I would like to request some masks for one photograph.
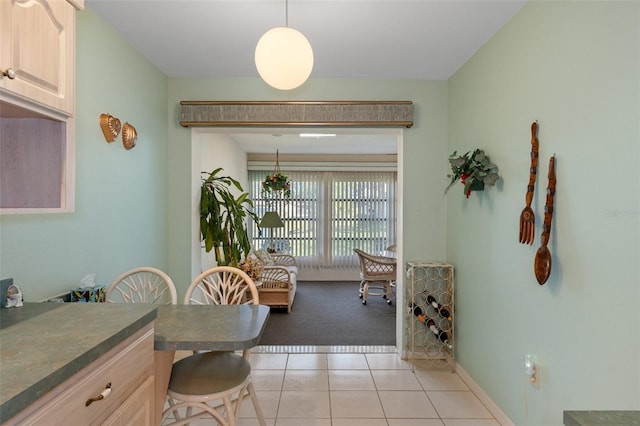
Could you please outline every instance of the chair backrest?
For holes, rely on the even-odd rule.
[[[161,304],[177,304],[177,293],[172,279],[164,272],[156,268],[150,267],[138,267],[126,272],[122,274],[112,281],[106,291],[106,301],[112,303],[138,303]]]
[[[237,268],[228,266],[217,266],[203,272],[194,279],[187,289],[184,299],[184,304],[194,304],[198,305],[213,304],[221,305],[244,304],[259,304],[259,293],[252,279],[243,271]]]
[[[379,281],[396,280],[396,260],[394,259],[380,256],[376,256],[365,252],[359,249],[354,249],[354,252],[358,255],[360,263],[362,278],[365,279],[375,281]]]

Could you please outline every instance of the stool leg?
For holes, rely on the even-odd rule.
[[[252,382],[249,382],[247,389],[250,396],[256,413],[258,418],[259,425],[262,426],[266,426],[266,423],[256,394],[255,389]]]

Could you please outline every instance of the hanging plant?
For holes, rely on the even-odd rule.
[[[493,186],[499,178],[497,166],[491,162],[489,158],[482,149],[476,149],[471,153],[470,151],[462,155],[458,155],[456,150],[449,157],[452,173],[446,176],[451,180],[445,191],[445,194],[459,179],[464,186],[463,192],[468,199],[472,191],[484,190],[485,185]]]
[[[278,159],[279,154],[277,150],[276,157],[276,164],[273,173],[267,175],[262,183],[262,194],[266,197],[268,197],[281,192],[285,198],[291,198],[291,183],[287,176],[280,171],[279,158]]]

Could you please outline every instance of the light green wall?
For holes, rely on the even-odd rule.
[[[640,409],[640,269],[640,180],[638,176],[640,161],[640,2],[600,2],[530,1],[469,61],[449,80],[448,137],[449,152],[483,147],[498,166],[503,179],[498,186],[465,200],[459,186],[447,195],[448,258],[456,267],[456,353],[461,365],[517,425],[562,425],[562,410]],[[538,285],[533,272],[534,255],[539,245],[546,193],[549,156],[556,154],[557,185],[550,244],[553,261],[552,275],[544,286]],[[536,238],[532,247],[518,244],[518,222],[529,176],[530,123],[539,121],[540,159],[533,207],[537,215]],[[524,354],[535,353],[541,370],[540,391],[527,384],[523,371]]]
[[[76,208],[74,213],[0,216],[0,277],[13,277],[21,287],[26,301],[37,301],[73,289],[87,273],[96,273],[98,284],[107,284],[119,274],[135,266],[149,265],[167,269],[167,263],[167,78],[130,46],[90,10],[86,9],[77,15],[76,192]],[[106,143],[99,126],[100,113],[109,113],[134,126],[138,134],[137,146],[129,151],[124,150],[120,138],[110,144]]]
[[[269,87],[259,79],[169,79],[169,144],[170,204],[169,257],[171,274],[177,284],[179,294],[184,292],[188,283],[199,271],[200,264],[190,260],[199,258],[199,245],[192,241],[195,219],[192,214],[192,208],[197,202],[197,182],[190,181],[193,167],[199,167],[199,163],[192,161],[191,130],[179,127],[177,115],[180,100],[413,100],[415,110],[413,127],[404,131],[404,148],[401,154],[404,159],[404,259],[428,260],[445,258],[445,199],[442,194],[446,183],[446,110],[447,100],[446,81],[388,81],[333,79],[311,79],[298,89],[287,92],[278,91]]]

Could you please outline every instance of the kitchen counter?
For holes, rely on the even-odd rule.
[[[563,419],[564,425],[569,426],[627,426],[640,425],[640,411],[564,411]]]
[[[157,318],[157,307],[151,305],[92,303],[25,303],[22,308],[0,308],[0,423],[9,419],[117,345]]]

